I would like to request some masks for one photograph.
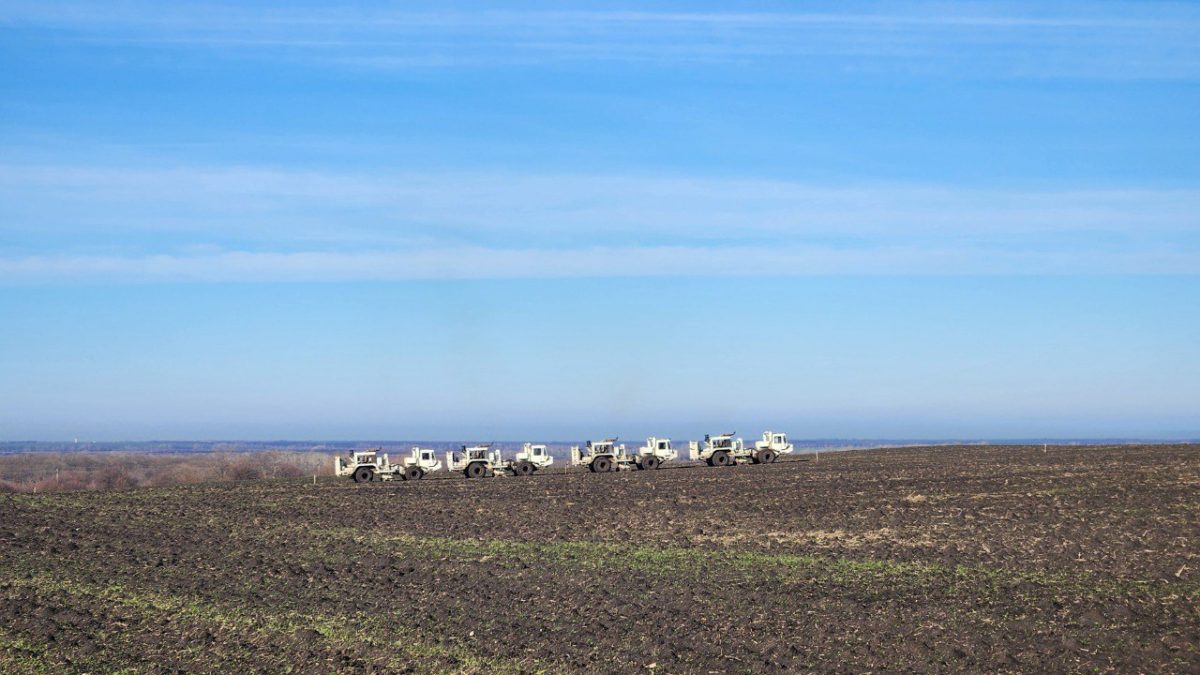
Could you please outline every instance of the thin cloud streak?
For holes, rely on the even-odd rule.
[[[395,241],[395,237],[490,236],[651,237],[730,242],[747,237],[832,236],[924,237],[1077,233],[1108,233],[1143,237],[1200,232],[1200,190],[1132,188],[1045,190],[963,188],[933,184],[825,185],[780,180],[649,175],[645,176],[463,172],[400,172],[389,174],[236,167],[145,169],[61,166],[0,166],[0,232],[80,231],[126,233],[151,231],[210,234],[225,230],[252,231],[260,238],[285,242],[301,223],[314,232],[326,229],[351,237]]]
[[[1082,255],[1070,252],[1014,253],[965,247],[936,249],[901,247],[862,249],[841,249],[830,247],[742,247],[712,248],[667,246],[659,247],[596,247],[581,249],[495,249],[471,247],[382,252],[265,252],[229,251],[198,255],[96,256],[32,256],[20,258],[0,258],[0,284],[96,282],[296,282],[645,277],[766,277],[849,275],[1074,274],[1200,274],[1200,254],[1172,252],[1114,252]]]
[[[931,26],[1156,29],[1177,26],[1178,16],[1197,18],[1175,3],[1142,2],[1124,5],[1132,14],[1097,15],[1095,3],[1077,4],[1075,15],[1028,16],[1004,14],[1013,7],[1004,3],[971,3],[947,12],[951,5],[923,3],[884,3],[892,11],[851,11],[855,5],[843,4],[838,12],[807,11],[705,12],[600,10],[399,10],[363,5],[333,9],[257,9],[238,4],[214,3],[152,3],[124,2],[117,8],[98,3],[10,2],[0,9],[0,19],[8,23],[86,29],[90,27],[232,31],[273,27],[351,28],[369,31],[400,28],[425,30],[431,28],[482,29],[525,27],[540,32],[556,27],[573,31],[615,25],[623,27],[661,24],[687,26],[753,26],[773,28],[790,25],[894,27],[899,26]],[[1080,16],[1080,9],[1091,9],[1091,14]]]
[[[861,6],[865,11],[811,12],[503,11],[396,11],[390,8],[268,9],[219,4],[169,5],[132,3],[117,8],[75,4],[18,3],[0,10],[0,28],[54,30],[58,38],[99,45],[134,45],[167,48],[228,50],[246,57],[302,60],[354,67],[392,69],[476,67],[554,62],[727,63],[732,65],[778,62],[820,74],[832,63],[882,72],[950,72],[969,76],[1129,78],[1200,78],[1200,51],[1193,38],[1200,26],[1200,13],[1175,5],[1142,3],[1107,5],[1102,13],[1094,4],[1068,5],[1061,15],[1013,15],[1005,4],[976,4],[965,7],[915,3]]]

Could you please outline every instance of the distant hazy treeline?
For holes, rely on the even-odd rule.
[[[249,480],[332,474],[332,452],[271,450],[258,452],[134,452],[120,451],[56,453],[41,452],[0,455],[0,492],[34,492],[115,489],[149,486],[164,486],[230,480]]]

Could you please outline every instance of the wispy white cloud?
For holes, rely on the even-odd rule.
[[[107,279],[126,281],[314,280],[713,275],[1051,273],[1200,273],[1200,189],[1116,189],[1038,190],[963,188],[926,184],[833,186],[775,180],[663,176],[432,172],[367,173],[244,167],[140,168],[0,165],[0,234],[9,235],[0,249],[0,282]]]
[[[469,247],[395,251],[348,252],[267,252],[227,251],[189,255],[102,256],[52,255],[0,258],[0,283],[143,282],[224,282],[391,281],[427,279],[529,279],[603,277],[726,277],[843,275],[1068,274],[1086,273],[1163,274],[1200,274],[1200,252],[1155,251],[1083,252],[1008,252],[968,246],[839,248],[810,246],[746,247],[647,246],[643,247],[597,247],[570,249],[530,249]]]
[[[181,167],[164,169],[0,165],[0,231],[84,230],[114,232],[171,231],[209,233],[253,227],[260,237],[279,240],[295,238],[298,227],[363,238],[508,236],[592,238],[682,238],[687,240],[726,241],[757,237],[820,236],[965,236],[1085,232],[1146,235],[1200,231],[1200,190],[1128,188],[1053,190],[967,188],[933,184],[826,185],[779,180],[648,175],[598,175],[503,172],[338,172],[246,167]]]
[[[421,8],[413,3],[402,9],[387,3],[323,6],[268,6],[245,3],[196,2],[184,3],[122,2],[118,4],[99,2],[9,2],[0,7],[0,19],[15,25],[37,25],[84,29],[101,26],[111,29],[182,30],[237,32],[308,29],[334,35],[345,29],[379,32],[439,29],[520,32],[541,35],[568,34],[585,31],[594,35],[609,29],[634,30],[666,26],[681,29],[697,27],[757,27],[773,29],[791,26],[852,26],[867,27],[942,26],[998,28],[1031,27],[1056,29],[1137,28],[1161,29],[1175,26],[1179,17],[1196,18],[1196,14],[1178,3],[1149,2],[1097,3],[1063,3],[1028,5],[1001,2],[945,3],[915,2],[840,3],[837,11],[708,11],[496,9],[492,4],[472,9]],[[349,36],[335,42],[349,42]]]
[[[0,27],[58,30],[57,38],[102,44],[221,49],[224,55],[310,60],[388,69],[594,61],[758,63],[778,62],[817,73],[833,64],[852,69],[948,73],[977,76],[1074,76],[1108,78],[1191,78],[1200,76],[1200,50],[1193,39],[1200,24],[1200,12],[1183,5],[1159,3],[1058,3],[1049,7],[1003,3],[863,3],[839,5],[839,11],[705,12],[594,10],[589,11],[397,9],[390,4],[331,8],[207,3],[17,3],[0,7]]]

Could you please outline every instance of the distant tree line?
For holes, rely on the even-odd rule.
[[[0,455],[0,492],[42,492],[117,489],[151,486],[164,486],[221,481],[235,481],[301,477],[332,474],[332,453],[272,450],[256,452],[205,452],[183,453],[147,452],[78,452],[66,453],[38,452]]]

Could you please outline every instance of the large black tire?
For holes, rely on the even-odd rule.
[[[773,463],[776,459],[776,454],[771,449],[763,449],[757,453],[756,459],[757,463],[766,464]]]
[[[661,460],[656,456],[650,455],[642,459],[641,467],[646,470],[653,470],[658,469],[661,464]]]
[[[530,462],[524,461],[514,465],[514,473],[519,476],[528,476],[533,474],[535,470],[534,465]]]
[[[711,461],[713,466],[727,466],[733,463],[732,459],[728,453],[724,451],[718,451],[712,454]]]
[[[416,466],[406,467],[402,475],[404,480],[418,480],[424,477],[424,470]]]
[[[484,477],[487,473],[487,468],[485,464],[481,462],[475,462],[468,465],[464,471],[464,475],[469,478],[477,478]]]
[[[612,470],[612,461],[606,457],[601,457],[593,460],[591,466],[593,472],[600,473],[608,472]]]
[[[365,466],[361,466],[356,469],[352,475],[353,480],[357,483],[370,482],[374,479],[374,471],[370,468]]]

